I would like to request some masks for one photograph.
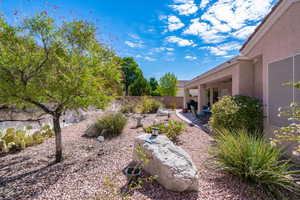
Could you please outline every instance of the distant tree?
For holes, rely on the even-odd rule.
[[[150,95],[151,90],[149,82],[142,76],[139,76],[134,82],[134,83],[130,85],[129,90],[129,94],[132,96],[146,96]]]
[[[122,59],[122,65],[123,77],[123,81],[125,93],[126,96],[128,96],[129,92],[129,88],[131,84],[133,84],[136,79],[141,76],[143,76],[143,74],[140,68],[139,69],[139,65],[135,62],[134,58],[130,57],[126,57]]]
[[[167,73],[162,77],[160,78],[158,90],[161,96],[176,96],[177,90],[177,83],[178,81],[176,76],[172,73]]]
[[[149,80],[150,87],[151,89],[151,93],[150,91],[151,96],[160,96],[158,90],[157,90],[159,85],[157,80],[153,77],[152,76]]]
[[[0,21],[0,104],[7,105],[15,105],[20,107],[27,106],[35,106],[42,110],[45,114],[51,115],[53,120],[53,125],[56,138],[56,162],[62,161],[62,144],[61,135],[60,118],[66,110],[71,109],[88,108],[88,106],[93,105],[101,108],[108,104],[114,95],[120,91],[121,81],[121,74],[119,60],[112,51],[106,48],[95,39],[96,37],[95,33],[96,29],[92,24],[82,21],[65,22],[59,26],[50,16],[49,18],[45,12],[31,18],[25,19],[23,24],[19,26],[14,26],[8,25],[2,17]]]

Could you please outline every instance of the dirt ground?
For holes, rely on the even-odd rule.
[[[64,128],[62,133],[63,137],[63,143],[64,161],[58,164],[50,165],[54,158],[54,137],[40,145],[28,148],[20,152],[14,154],[10,154],[0,158],[0,199],[10,200],[37,199],[42,200],[55,199],[59,200],[108,199],[112,199],[111,195],[126,184],[126,179],[122,171],[132,161],[133,143],[135,137],[143,132],[143,128],[133,129],[136,123],[134,119],[130,118],[124,132],[118,137],[101,143],[95,139],[81,137],[89,124],[93,123],[98,116],[91,116],[90,118],[77,124]],[[165,190],[156,181],[145,184],[142,188],[138,189],[132,194],[131,199],[142,200],[189,200],[204,199],[219,200],[256,199],[268,199],[266,195],[257,187],[250,186],[242,182],[237,178],[221,172],[217,172],[210,163],[209,149],[214,140],[205,132],[195,127],[187,126],[186,131],[179,137],[180,141],[180,146],[190,154],[199,171],[199,191],[178,193]],[[167,117],[158,117],[155,115],[147,115],[144,124],[151,124],[154,119],[164,120]],[[117,187],[111,188],[103,184],[106,179],[111,179]],[[172,118],[179,120],[173,113]]]

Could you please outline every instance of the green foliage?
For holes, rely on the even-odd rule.
[[[121,113],[109,113],[107,114],[97,121],[95,125],[98,133],[98,136],[103,136],[106,138],[111,138],[117,136],[121,134],[127,122],[127,118]]]
[[[281,150],[273,146],[261,137],[257,137],[245,130],[241,130],[231,131],[223,129],[218,131],[218,135],[216,137],[216,145],[211,152],[214,157],[214,159],[219,165],[222,170],[226,170],[232,174],[240,177],[244,180],[264,187],[269,192],[276,192],[283,188],[292,191],[299,189],[299,186],[295,183],[296,179],[293,175],[299,174],[297,171],[289,171],[292,166],[288,161],[281,160],[282,154]]]
[[[158,90],[160,95],[163,96],[176,96],[177,90],[177,83],[178,81],[176,76],[172,73],[167,73],[162,77],[160,78]]]
[[[174,120],[170,120],[166,123],[161,123],[149,126],[149,127],[144,128],[144,131],[147,133],[152,133],[152,128],[157,127],[155,128],[159,128],[159,134],[165,134],[171,141],[176,142],[178,141],[178,137],[180,136],[185,129],[186,128],[184,123],[179,121]]]
[[[213,130],[223,129],[223,128],[231,130],[238,129],[246,129],[250,132],[255,132],[257,129],[260,133],[263,129],[263,111],[262,104],[256,99],[250,97],[244,96],[235,96],[233,97],[229,96],[225,96],[220,100],[212,106],[212,116],[210,119],[209,124]]]
[[[160,96],[158,89],[158,87],[159,85],[157,80],[153,77],[152,76],[149,80],[149,82],[151,90],[151,96]]]
[[[279,108],[279,117],[283,116],[288,117],[288,120],[292,122],[287,126],[282,127],[279,129],[275,131],[276,137],[276,138],[272,141],[276,143],[285,142],[297,142],[298,144],[295,149],[296,150],[292,153],[295,155],[300,155],[300,134],[299,136],[300,130],[300,105],[296,103],[291,103],[289,107],[285,108]],[[293,84],[291,85],[296,88],[300,89],[300,81]]]
[[[159,108],[163,107],[163,104],[160,102],[154,99],[147,97],[143,97],[141,101],[137,104],[136,108],[137,112],[144,113],[155,113],[157,112]]]
[[[129,90],[129,94],[132,96],[141,96],[150,95],[151,90],[150,86],[148,82],[143,76],[140,76],[130,85]]]
[[[128,57],[126,57],[122,59],[122,61],[121,68],[123,72],[123,83],[125,87],[125,89],[126,97],[129,93],[129,86],[135,82],[135,80],[139,78],[139,77],[143,77],[143,74],[140,68],[139,69],[139,65],[135,62],[134,58]]]
[[[126,106],[122,106],[120,110],[121,113],[126,114],[131,113],[135,113],[135,105],[124,105]]]
[[[111,50],[97,41],[96,28],[93,24],[81,20],[61,23],[56,22],[44,12],[31,18],[25,19],[21,25],[11,26],[1,17],[0,20],[0,105],[17,105],[18,107],[29,106],[35,106],[44,112],[51,115],[55,121],[54,125],[57,138],[56,142],[57,148],[56,157],[57,161],[61,161],[61,136],[59,119],[63,112],[70,109],[85,109],[92,105],[101,108],[105,107],[112,99],[115,95],[120,95],[121,89],[121,72],[120,67],[121,61]]]
[[[39,131],[34,132],[36,133],[31,134],[24,132],[26,131],[17,130],[13,128],[9,128],[4,132],[0,135],[0,152],[6,152],[20,150],[24,149],[27,147],[43,143],[46,139],[51,137],[55,135],[54,134],[52,130],[51,130],[49,126],[45,127],[44,127]]]

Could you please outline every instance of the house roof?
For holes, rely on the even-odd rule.
[[[284,0],[279,0],[276,4],[272,9],[262,21],[259,25],[259,27],[258,25],[252,34],[251,34],[243,45],[240,50],[241,51],[245,48],[250,41],[263,26],[270,17],[272,14]]]
[[[184,88],[184,85],[190,81],[187,80],[178,80],[177,84],[177,88]]]

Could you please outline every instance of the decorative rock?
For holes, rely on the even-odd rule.
[[[136,117],[137,123],[136,128],[143,127],[142,121],[143,117],[141,115],[140,117]]]
[[[160,116],[168,116],[169,115],[169,111],[167,110],[160,109],[157,111],[157,115]]]
[[[182,148],[177,146],[173,143],[164,135],[159,135],[155,137],[151,136],[151,134],[144,134],[135,138],[135,149],[140,148],[145,154],[151,158],[150,161],[145,164],[144,170],[153,176],[158,176],[156,180],[164,187],[169,190],[181,192],[184,191],[198,191],[198,173],[196,168],[192,161],[190,156]],[[134,150],[133,157],[135,161],[139,162],[141,155]]]
[[[96,137],[98,135],[96,126],[95,125],[95,124],[91,125],[90,125],[85,132],[84,136],[91,137]]]
[[[106,139],[102,136],[98,136],[100,137],[97,137],[97,140],[100,142],[104,142],[105,140]]]

